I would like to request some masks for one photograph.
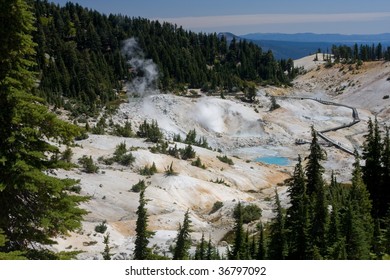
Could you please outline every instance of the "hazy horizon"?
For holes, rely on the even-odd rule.
[[[229,32],[239,35],[254,33],[283,33],[290,34],[301,33],[363,35],[388,33],[390,24],[390,1],[385,0],[359,1],[348,0],[344,1],[334,1],[304,0],[298,1],[278,0],[270,1],[244,0],[240,1],[226,0],[199,0],[195,1],[189,0],[168,0],[164,1],[152,0],[137,1],[129,3],[117,0],[106,1],[102,0],[76,0],[71,2],[78,3],[83,6],[107,14],[121,14],[133,17],[141,17],[153,20],[166,21],[196,32]],[[52,0],[52,2],[64,5],[69,0]]]

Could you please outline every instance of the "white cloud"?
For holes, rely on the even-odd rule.
[[[159,18],[158,20],[177,24],[187,28],[210,28],[230,26],[242,26],[261,25],[307,23],[307,24],[314,23],[330,23],[361,22],[366,22],[386,19],[390,19],[390,12],[376,13],[348,13],[326,14],[264,14],[242,15],[209,16],[201,17],[188,17],[166,18]]]

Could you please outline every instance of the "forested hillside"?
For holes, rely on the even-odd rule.
[[[105,15],[84,8],[77,4],[68,3],[63,7],[44,1],[34,1],[37,30],[34,34],[34,40],[37,44],[37,59],[41,94],[52,103],[61,107],[68,98],[78,102],[78,111],[85,112],[115,99],[115,89],[121,89],[120,81],[129,80],[142,73],[132,71],[121,51],[123,40],[134,37],[145,54],[145,59],[152,59],[158,67],[159,73],[158,87],[164,91],[185,88],[201,88],[206,91],[219,89],[232,90],[239,90],[246,86],[248,81],[259,83],[286,84],[294,74],[292,60],[277,62],[271,52],[263,53],[259,47],[252,43],[233,40],[229,45],[224,37],[219,38],[216,34],[205,34],[188,31],[171,24],[139,18],[132,18],[120,15]]]

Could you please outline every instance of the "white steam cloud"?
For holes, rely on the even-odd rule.
[[[141,97],[148,95],[155,94],[159,93],[157,85],[159,75],[157,65],[150,59],[145,59],[145,56],[136,39],[135,38],[131,38],[124,41],[123,45],[122,52],[126,58],[129,66],[129,75],[135,76],[130,83],[127,84],[127,89],[130,94],[135,94]]]

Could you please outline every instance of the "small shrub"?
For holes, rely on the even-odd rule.
[[[132,127],[130,122],[126,121],[124,125],[125,126],[121,126],[117,124],[115,126],[114,124],[113,134],[117,136],[127,137],[127,138],[135,136],[132,130]]]
[[[262,214],[262,210],[256,205],[254,204],[250,204],[245,206],[241,205],[242,222],[246,224],[256,220],[260,219]],[[235,218],[237,218],[238,212],[238,206],[236,206],[233,214]]]
[[[219,210],[219,209],[223,207],[223,202],[220,201],[216,201],[213,205],[213,206],[210,212],[209,211],[209,215],[210,215],[214,213]]]
[[[206,169],[206,166],[202,163],[200,157],[199,159],[199,155],[196,160],[191,163],[192,166],[194,166],[204,169]]]
[[[81,164],[83,168],[84,172],[89,173],[97,173],[99,168],[95,165],[93,160],[91,156],[87,157],[85,154],[83,157],[78,160],[79,164]]]
[[[228,158],[225,154],[224,156],[217,156],[218,159],[222,162],[226,163],[230,165],[234,165],[234,161],[233,163],[232,159]]]
[[[61,160],[66,162],[69,163],[71,162],[73,154],[73,152],[71,148],[67,147],[61,155]]]
[[[140,192],[146,188],[145,181],[143,180],[138,180],[140,181],[136,184],[132,186],[131,190],[132,192],[136,192],[136,193]]]
[[[103,221],[103,222],[96,226],[95,227],[95,231],[99,233],[102,233],[103,234],[107,229],[106,221]]]
[[[229,187],[231,186],[227,183],[226,183],[224,179],[220,179],[218,178],[215,180],[209,180],[213,183],[220,184],[226,185],[225,186]]]
[[[185,149],[180,149],[180,151],[181,159],[185,160],[195,158],[196,154],[196,153],[192,147],[190,143],[189,145],[187,145]]]
[[[150,167],[147,165],[143,168],[140,170],[140,175],[147,176],[151,176],[155,174],[156,172],[157,174],[157,169],[155,164],[154,161],[151,167]]]
[[[165,170],[165,176],[175,176],[179,174],[175,171],[174,172],[173,165],[173,161]]]
[[[124,166],[129,166],[135,161],[135,157],[131,154],[133,153],[129,153],[124,155],[119,159],[118,163]]]

